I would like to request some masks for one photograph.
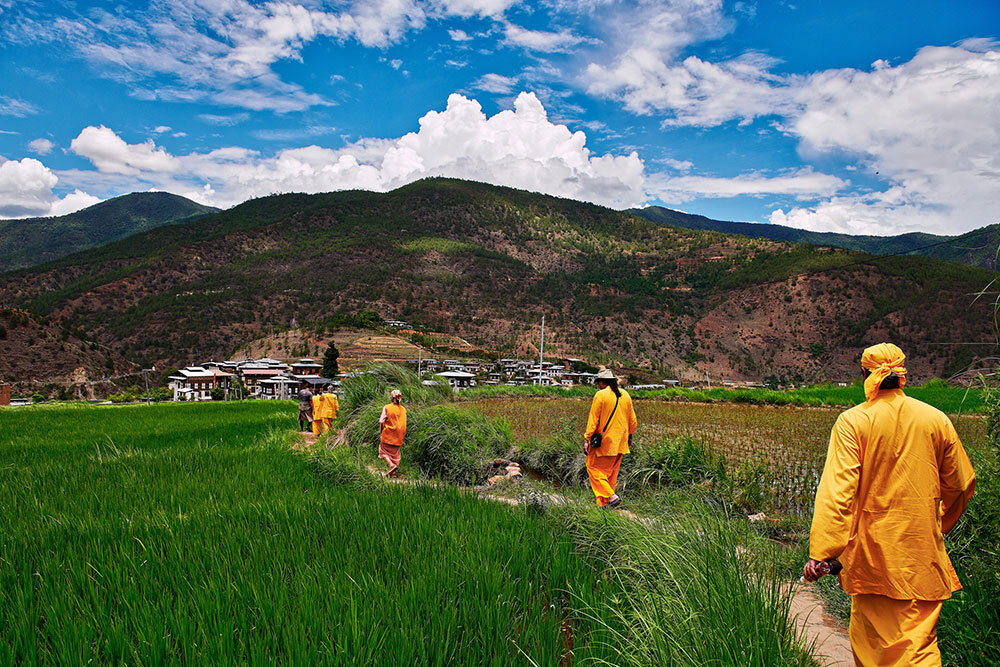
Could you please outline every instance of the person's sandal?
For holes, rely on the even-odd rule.
[[[613,509],[618,507],[621,503],[621,498],[616,495],[610,499],[606,505],[606,507]]]

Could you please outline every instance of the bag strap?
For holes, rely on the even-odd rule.
[[[614,408],[607,421],[604,428],[601,433],[604,434],[609,425],[611,420],[616,412],[618,404],[620,399],[620,395],[616,396],[616,400]]]

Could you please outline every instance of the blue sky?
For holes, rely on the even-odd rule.
[[[613,2],[605,0],[377,0],[365,2],[194,0],[119,3],[0,0],[0,217],[61,214],[125,192],[160,188],[223,208],[271,192],[353,189],[388,190],[429,175],[446,175],[515,186],[617,207],[659,204],[722,219],[780,223],[816,230],[884,234],[918,230],[952,234],[996,222],[1000,177],[1000,3],[990,0],[955,3],[908,1],[814,3],[687,0]]]

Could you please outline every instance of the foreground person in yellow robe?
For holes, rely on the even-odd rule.
[[[975,473],[950,419],[939,410],[903,394],[906,372],[903,352],[895,345],[883,343],[866,349],[862,357],[867,401],[841,414],[833,427],[825,468],[817,492],[810,538],[810,559],[804,569],[804,578],[811,582],[823,575],[822,561],[838,558],[844,566],[840,578],[843,590],[853,597],[849,634],[857,666],[938,666],[942,665],[935,629],[943,601],[961,586],[945,550],[943,535],[952,529],[970,501],[975,487]]]
[[[627,454],[637,427],[637,421],[630,396],[623,390],[619,389],[617,379],[609,369],[603,369],[595,376],[599,390],[594,396],[584,437],[587,471],[597,504],[602,507],[616,508],[622,500],[615,492],[617,477],[623,454]],[[593,433],[603,433],[600,448],[590,448],[589,443]]]

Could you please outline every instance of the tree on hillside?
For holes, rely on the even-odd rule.
[[[339,352],[332,341],[328,345],[323,357],[323,362],[322,375],[327,378],[334,379],[339,373],[339,364],[338,366]]]

